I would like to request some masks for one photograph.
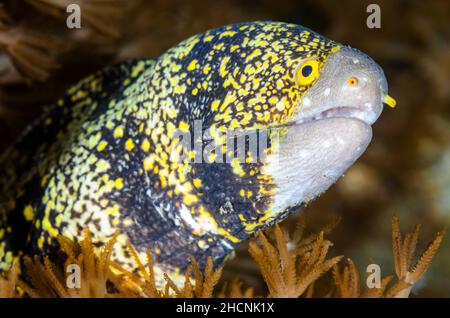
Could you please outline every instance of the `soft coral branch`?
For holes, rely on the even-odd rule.
[[[342,255],[329,259],[325,259],[331,243],[323,238],[323,232],[320,233],[313,242],[310,249],[301,254],[293,253],[289,253],[288,248],[287,234],[283,234],[278,224],[274,229],[274,242],[271,242],[261,231],[258,236],[258,242],[254,241],[249,244],[249,252],[260,268],[263,277],[267,285],[270,297],[298,297],[302,295],[310,285],[342,259]]]
[[[404,297],[408,297],[413,286],[421,279],[428,269],[442,242],[444,236],[444,232],[438,232],[414,265],[412,264],[415,254],[419,236],[420,225],[416,225],[412,230],[403,236],[401,232],[398,218],[394,216],[392,219],[392,245],[394,260],[394,269],[398,280],[389,287],[392,280],[392,276],[381,277],[380,288],[365,288],[361,294],[360,292],[359,273],[355,265],[350,259],[341,271],[338,265],[334,266],[333,271],[334,282],[336,287],[335,296],[347,298],[350,297],[393,297],[397,298]]]
[[[191,264],[185,271],[183,281],[178,276],[176,280],[167,273],[162,273],[160,277],[156,277],[152,254],[147,250],[145,264],[132,244],[128,242],[128,250],[135,263],[136,271],[132,272],[111,261],[112,252],[118,233],[100,248],[95,247],[89,231],[85,228],[83,240],[79,243],[63,237],[58,238],[59,245],[66,258],[65,264],[53,262],[46,256],[33,258],[25,257],[24,262],[28,279],[25,281],[19,277],[19,265],[15,266],[5,278],[0,277],[0,297],[11,297],[18,296],[17,289],[32,297],[213,297],[215,288],[222,274],[222,268],[213,268],[213,259],[209,257],[203,272],[195,259],[191,257]],[[389,288],[392,276],[383,277],[378,288],[361,288],[360,275],[354,263],[349,259],[341,270],[338,264],[343,256],[327,258],[331,242],[325,239],[323,230],[316,234],[310,235],[303,239],[304,225],[299,225],[292,236],[287,232],[283,232],[278,225],[265,233],[260,232],[257,238],[249,243],[249,252],[258,265],[269,292],[269,297],[313,297],[316,290],[316,281],[324,274],[332,268],[333,276],[332,287],[325,296],[344,297],[408,297],[413,285],[425,274],[443,239],[444,233],[439,231],[414,265],[412,264],[419,236],[419,225],[402,237],[397,217],[392,218],[392,238],[396,273],[399,280]],[[235,279],[230,282],[226,282],[218,296],[223,297],[254,297],[253,289],[249,288],[242,290],[242,283]],[[77,264],[81,272],[81,289],[71,289],[66,286],[65,268],[70,264]],[[158,284],[162,277],[164,284]]]
[[[386,296],[391,297],[408,297],[412,286],[422,278],[428,269],[441,244],[445,234],[445,231],[438,232],[414,265],[412,263],[416,250],[419,234],[420,226],[416,225],[412,231],[406,233],[404,238],[402,239],[398,218],[395,215],[392,219],[392,242],[395,267],[395,271],[399,281],[386,292]]]

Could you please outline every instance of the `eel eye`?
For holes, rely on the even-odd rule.
[[[353,77],[349,77],[347,80],[347,84],[352,87],[354,87],[358,85],[359,81],[357,78],[352,76]]]
[[[319,74],[319,62],[316,60],[312,59],[304,62],[298,67],[296,76],[297,82],[298,84],[303,86],[311,84],[318,76]]]

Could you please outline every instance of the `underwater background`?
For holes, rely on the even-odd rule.
[[[333,187],[306,208],[312,225],[317,227],[336,216],[340,216],[340,223],[330,234],[334,252],[353,259],[362,274],[369,263],[378,263],[384,276],[393,272],[390,220],[393,214],[398,216],[404,229],[421,224],[421,243],[429,241],[436,231],[446,228],[450,223],[450,2],[445,0],[421,1],[364,1],[298,0],[202,1],[198,0],[106,1],[78,1],[86,4],[86,25],[79,30],[68,30],[65,25],[65,7],[70,1],[13,0],[1,2],[0,27],[0,153],[17,137],[17,135],[41,113],[43,106],[51,102],[71,84],[108,64],[134,57],[155,57],[187,37],[214,27],[232,23],[259,20],[284,21],[303,25],[329,38],[359,49],[371,56],[385,71],[389,84],[389,94],[397,100],[396,109],[386,109],[373,127],[374,138],[366,153]],[[447,235],[427,274],[411,292],[424,297],[450,297],[450,237]],[[225,277],[238,276],[248,285],[260,290],[265,288],[258,269],[248,255],[245,244],[238,250],[236,258],[225,265]],[[366,25],[367,7],[372,2],[381,7],[381,29],[369,29]],[[14,32],[5,32],[10,20],[14,19]],[[295,214],[284,222],[295,223]]]

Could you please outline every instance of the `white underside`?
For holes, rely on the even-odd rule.
[[[267,165],[264,172],[271,175],[275,181],[276,187],[271,213],[275,215],[282,212],[288,208],[297,206],[303,202],[307,202],[313,199],[329,188],[362,154],[368,146],[372,136],[371,127],[358,119],[346,118],[329,118],[325,119],[290,127],[286,136],[279,146],[277,154],[269,156]]]

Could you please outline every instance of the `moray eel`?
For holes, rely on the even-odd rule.
[[[59,253],[55,237],[61,235],[74,239],[82,239],[82,230],[87,226],[99,246],[120,231],[112,258],[127,268],[136,267],[126,247],[128,239],[142,255],[147,248],[153,253],[156,272],[183,273],[192,255],[202,267],[210,255],[217,266],[242,242],[262,229],[276,224],[326,190],[363,154],[371,139],[371,126],[381,114],[384,103],[395,107],[395,101],[387,95],[388,85],[382,69],[368,56],[357,50],[337,43],[299,25],[274,22],[251,22],[220,27],[192,37],[171,48],[158,58],[130,60],[104,69],[73,86],[43,114],[0,159],[0,271],[6,271],[22,255],[53,255]]]

